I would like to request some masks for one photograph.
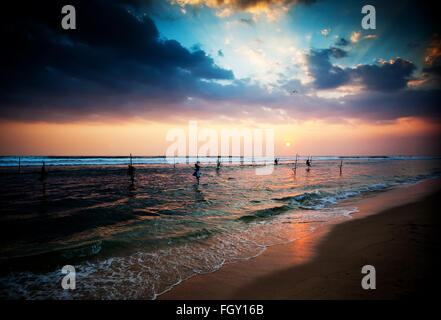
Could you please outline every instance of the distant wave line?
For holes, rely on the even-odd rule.
[[[125,156],[98,156],[94,157],[84,156],[20,156],[0,156],[0,167],[13,167],[18,166],[19,160],[21,166],[39,166],[44,162],[49,166],[68,166],[91,165],[126,165],[129,161],[129,157]],[[133,164],[183,164],[194,163],[199,160],[202,163],[216,163],[217,157],[213,156],[209,157],[183,157],[167,158],[164,156],[156,156],[152,157],[146,156],[133,156]],[[423,160],[440,159],[440,156],[318,156],[312,157],[313,161],[334,160]],[[272,157],[258,157],[254,158],[250,157],[230,156],[232,157],[221,157],[223,163],[229,163],[264,163],[275,159]],[[275,157],[282,163],[292,162],[296,160],[296,157]],[[304,162],[308,157],[298,157],[297,159]]]

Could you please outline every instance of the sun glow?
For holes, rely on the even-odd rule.
[[[402,118],[398,120],[385,123],[369,123],[354,119],[345,122],[333,123],[320,120],[312,121],[300,121],[288,124],[260,123],[247,123],[240,125],[228,124],[211,121],[198,121],[198,128],[202,130],[208,128],[220,133],[222,129],[240,129],[248,128],[274,129],[275,152],[276,156],[291,156],[296,153],[318,155],[368,155],[389,154],[393,155],[406,154],[424,154],[433,149],[434,139],[427,139],[441,130],[438,125],[415,118]],[[165,138],[168,131],[174,128],[180,128],[187,130],[188,123],[175,123],[145,122],[141,121],[129,123],[125,122],[109,124],[87,123],[67,123],[59,124],[37,123],[20,123],[16,122],[4,123],[0,126],[0,155],[121,155],[133,153],[139,155],[164,155],[166,150],[170,143]]]

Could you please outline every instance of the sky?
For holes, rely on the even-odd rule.
[[[164,155],[170,143],[164,137],[174,128],[187,129],[189,121],[197,121],[199,129],[210,128],[220,131],[225,128],[273,129],[275,133],[275,152],[280,156],[299,154],[324,155],[439,155],[441,124],[440,110],[441,36],[433,10],[422,1],[369,1],[376,8],[376,29],[364,30],[361,26],[363,1],[289,0],[148,0],[69,1],[76,8],[76,30],[64,30],[61,26],[63,2],[50,0],[43,3],[26,2],[1,12],[1,36],[2,42],[0,88],[0,155],[124,155],[130,153],[149,156]]]

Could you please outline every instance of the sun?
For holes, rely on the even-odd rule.
[[[285,145],[286,147],[290,147],[291,145],[291,143],[290,142],[286,142]]]

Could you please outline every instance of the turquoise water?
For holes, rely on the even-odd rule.
[[[0,157],[0,166],[6,166],[0,170],[0,235],[2,242],[0,250],[0,296],[6,298],[58,299],[81,298],[153,298],[184,280],[200,273],[214,272],[225,264],[258,256],[269,246],[294,241],[309,234],[324,224],[347,220],[357,209],[357,201],[366,195],[439,176],[441,172],[441,159],[433,158],[378,157],[372,158],[344,158],[342,175],[339,171],[340,158],[336,157],[313,158],[311,170],[307,172],[302,158],[294,175],[292,159],[283,158],[270,175],[256,175],[255,166],[248,164],[240,165],[240,159],[234,159],[217,170],[212,162],[216,159],[199,159],[202,163],[200,184],[195,181],[192,164],[185,164],[186,159],[178,159],[176,167],[166,163],[165,158],[134,158],[136,169],[135,188],[130,188],[130,180],[126,173],[127,158],[86,158],[26,157],[21,160],[23,166],[20,175],[13,165],[15,157]],[[76,289],[70,292],[61,288],[61,268],[66,264],[74,265],[77,272]],[[42,182],[38,181],[40,167],[36,166],[42,160],[46,162],[48,174],[44,195]]]

